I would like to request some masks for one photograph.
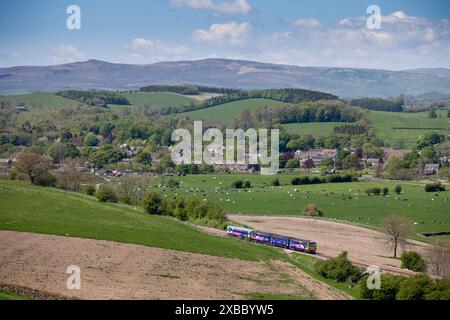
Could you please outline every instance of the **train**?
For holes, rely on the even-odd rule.
[[[234,226],[227,226],[227,235],[230,237],[238,238],[243,240],[247,240],[253,242],[284,248],[300,252],[303,252],[311,254],[316,254],[317,250],[317,244],[315,241],[299,239],[275,234],[269,233],[261,232],[247,228],[238,227]]]

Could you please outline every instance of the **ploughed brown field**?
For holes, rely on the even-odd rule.
[[[230,215],[228,219],[248,226],[259,231],[274,233],[303,239],[316,241],[318,246],[318,256],[327,257],[334,257],[338,255],[343,251],[347,251],[349,259],[356,264],[362,266],[377,265],[384,271],[396,273],[412,274],[408,270],[400,269],[400,260],[392,258],[393,252],[385,235],[381,232],[353,225],[330,221],[293,217],[253,216],[235,215]],[[416,251],[426,254],[426,243],[412,240],[408,240],[406,246],[399,251],[399,255],[403,250],[410,251]]]
[[[318,299],[350,299],[351,297],[315,279],[298,269],[284,262],[278,261],[258,262],[210,256],[115,242],[6,231],[0,231],[0,283],[12,286],[23,287],[66,298],[87,299],[242,299],[246,297],[238,293],[262,293],[294,296],[308,299],[314,297]],[[78,265],[81,269],[81,290],[68,290],[66,284],[68,277],[66,270],[69,265]]]

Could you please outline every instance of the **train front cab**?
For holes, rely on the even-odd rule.
[[[316,242],[303,240],[297,239],[290,239],[289,245],[289,249],[296,251],[312,254],[315,254],[317,250],[317,246]]]
[[[305,252],[308,253],[312,254],[316,254],[317,250],[317,243],[313,241],[308,241],[308,242]]]

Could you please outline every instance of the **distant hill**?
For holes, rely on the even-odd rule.
[[[134,89],[153,84],[184,84],[188,83],[209,86],[232,88],[301,88],[331,93],[343,98],[370,97],[393,97],[401,94],[410,95],[419,95],[431,92],[450,94],[450,69],[420,69],[401,71],[396,71],[365,69],[313,67],[305,67],[271,64],[248,61],[220,59],[207,59],[195,61],[162,62],[148,65],[117,64],[96,60],[51,66],[33,66],[0,68],[0,93],[4,94],[75,89]]]

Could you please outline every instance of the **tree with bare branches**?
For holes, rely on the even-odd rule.
[[[402,246],[406,243],[407,235],[414,230],[414,224],[408,219],[404,217],[392,214],[383,218],[381,222],[381,228],[384,233],[388,236],[388,244],[392,247],[394,251],[393,256],[397,258],[397,254],[399,245]]]
[[[68,158],[61,161],[60,171],[60,175],[58,178],[58,185],[61,189],[78,192],[81,188],[82,176],[83,176],[82,171],[85,163],[85,159],[81,158]]]
[[[439,277],[450,278],[450,241],[438,240],[434,240],[427,254],[427,268],[430,272],[430,273]]]
[[[14,163],[14,167],[20,172],[28,176],[29,179],[32,184],[36,184],[39,178],[43,177],[52,167],[52,162],[51,158],[39,155],[39,154],[29,151],[23,151],[18,155],[17,159]]]
[[[130,204],[134,205],[144,198],[146,189],[150,184],[150,179],[142,177],[136,176],[125,176],[120,179],[118,187],[119,198],[123,203]]]

